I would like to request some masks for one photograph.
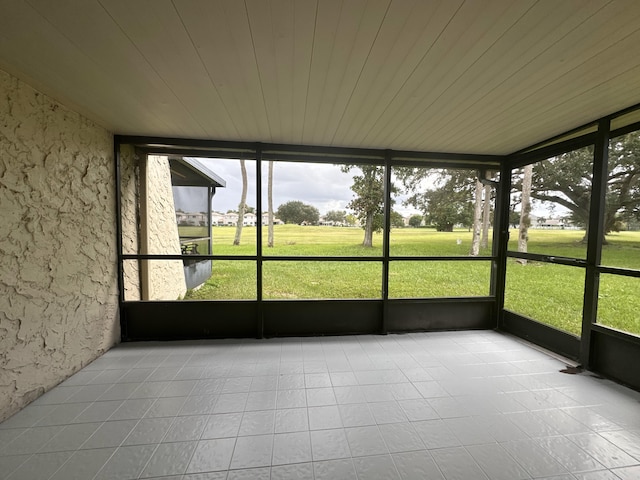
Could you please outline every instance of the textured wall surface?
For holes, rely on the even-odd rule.
[[[110,133],[0,70],[0,255],[2,262],[0,273],[0,421],[94,359],[113,345],[119,337],[117,298],[113,156],[113,141]]]
[[[138,157],[131,146],[123,145],[121,149],[121,199],[123,252],[127,254],[181,254],[171,182],[171,176],[168,158],[163,156]],[[175,300],[184,296],[186,287],[183,264],[182,260],[124,260],[124,273],[125,301],[144,300]]]
[[[121,199],[122,233],[122,246],[124,254],[139,254],[140,243],[139,238],[140,234],[139,215],[139,192],[139,160],[136,156],[133,147],[129,145],[122,145],[120,149]],[[139,260],[124,260],[123,265],[125,300],[130,301],[141,300],[140,265]]]
[[[148,156],[145,173],[146,181],[146,205],[141,214],[142,236],[147,249],[141,253],[158,254],[181,254],[171,182],[171,177],[168,158],[164,156]],[[147,269],[147,295],[146,300],[175,300],[184,296],[186,292],[186,285],[182,260],[154,260],[143,262],[143,267]]]

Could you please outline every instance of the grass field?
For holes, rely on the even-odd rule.
[[[581,268],[534,262],[523,265],[510,258],[507,268],[506,308],[577,335],[580,331],[585,270]],[[381,298],[382,271],[380,262],[356,262],[264,261],[263,266],[263,295],[265,299]],[[413,261],[391,261],[389,276],[389,294],[391,298],[482,296],[489,295],[490,261],[427,262]],[[266,228],[263,229],[264,255],[301,256],[382,256],[382,234],[374,235],[374,248],[361,247],[363,232],[361,228],[347,228],[282,225],[275,227],[275,247],[266,249]],[[465,230],[450,232],[408,228],[391,230],[390,248],[391,256],[468,256],[472,234]],[[640,335],[640,316],[637,311],[637,300],[640,295],[640,279],[603,274],[599,299],[599,321],[609,326]],[[212,277],[199,290],[188,293],[187,299],[256,299],[256,267],[253,261],[223,261],[214,261]],[[587,248],[580,242],[585,232],[566,230],[530,230],[529,251],[558,256],[585,258]],[[640,269],[640,232],[620,232],[607,237],[609,244],[603,248],[603,265]],[[219,255],[256,255],[256,227],[244,227],[241,246],[232,246],[235,227],[214,227],[213,253]],[[182,234],[189,234],[188,227],[181,227]],[[484,249],[480,255],[490,255],[490,249]],[[512,231],[511,238],[516,240],[518,232]],[[516,249],[513,239],[508,248]]]

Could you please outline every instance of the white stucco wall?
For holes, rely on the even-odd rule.
[[[124,254],[140,254],[139,195],[139,183],[140,179],[139,170],[140,162],[134,151],[133,147],[129,145],[122,145],[120,149],[121,200],[122,236],[122,248]],[[140,262],[136,260],[124,260],[123,265],[125,300],[130,301],[141,300]]]
[[[0,255],[2,267],[0,271],[0,420],[5,418],[94,359],[113,345],[119,338],[117,291],[113,157],[113,139],[109,132],[4,72],[0,71]]]
[[[143,253],[154,254],[177,254],[181,253],[171,182],[171,177],[168,156],[149,156],[146,160],[146,167],[144,177],[141,181],[146,181],[146,204],[141,213],[142,233]],[[182,260],[151,260],[142,262],[142,268],[146,270],[146,278],[143,274],[143,291],[145,291],[145,277],[146,279],[146,295],[143,299],[152,300],[175,300],[183,297],[187,291]]]
[[[179,255],[181,251],[173,197],[169,162],[167,156],[150,156],[146,159],[143,154],[137,155],[131,146],[125,145],[121,147],[121,199],[123,252],[127,254],[170,254]],[[123,265],[125,297],[126,301],[145,300],[175,300],[183,297],[187,291],[182,260],[125,260]]]

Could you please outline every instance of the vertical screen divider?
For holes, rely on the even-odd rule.
[[[387,326],[389,302],[389,267],[390,245],[391,211],[391,150],[385,151],[384,174],[384,218],[383,241],[382,284],[382,307],[383,305],[381,332],[383,334],[387,334]]]
[[[604,220],[606,203],[610,125],[609,118],[599,120],[593,156],[592,188],[588,223],[587,253],[586,257],[587,263],[583,296],[583,308],[580,356],[580,361],[584,367],[589,368],[591,363],[591,335],[592,325],[596,322],[597,312],[599,281],[599,273],[597,269],[601,261],[601,256],[604,234]]]
[[[256,148],[256,210],[257,214],[256,227],[256,253],[257,257],[256,264],[256,287],[257,309],[257,338],[264,338],[264,317],[263,294],[263,267],[262,234],[262,148],[259,143]]]

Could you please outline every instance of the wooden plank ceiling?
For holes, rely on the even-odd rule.
[[[487,154],[507,154],[640,101],[640,0],[245,0],[0,0],[0,67],[100,123],[114,133],[178,137]]]

